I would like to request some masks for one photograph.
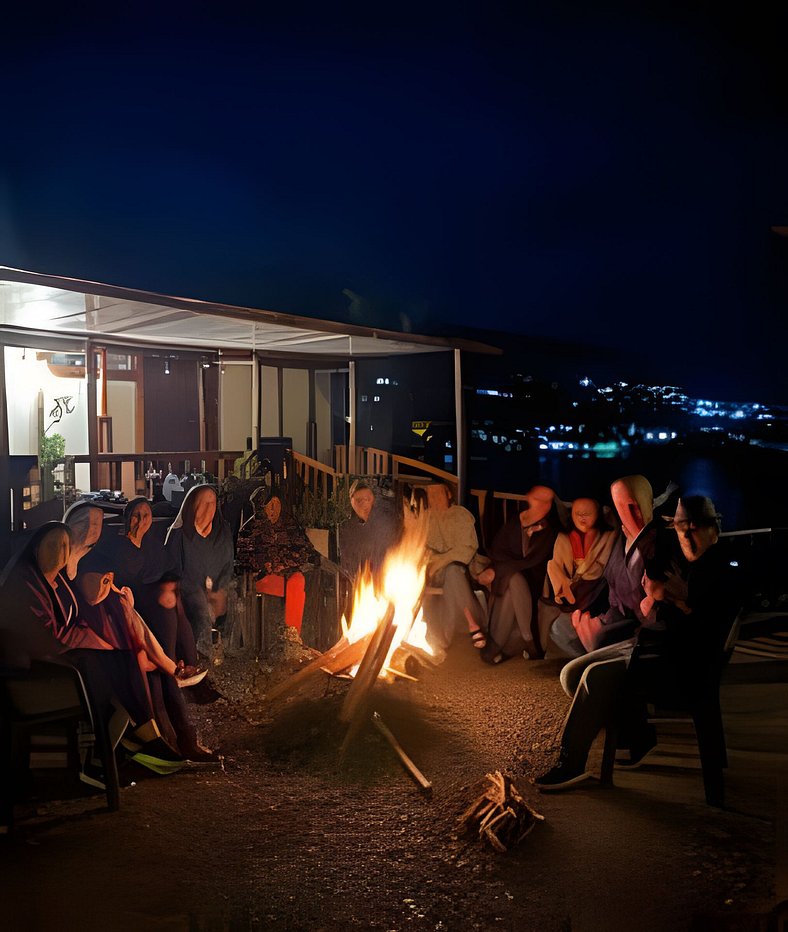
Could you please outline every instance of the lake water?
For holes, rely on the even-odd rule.
[[[702,494],[711,497],[722,514],[724,531],[766,527],[788,527],[788,452],[743,446],[700,453],[680,447],[638,448],[624,458],[596,459],[568,458],[566,453],[506,455],[492,456],[485,462],[470,462],[470,487],[522,493],[534,484],[539,483],[552,487],[564,501],[587,495],[609,504],[609,483],[622,476],[640,472],[649,479],[656,495],[665,489],[669,481],[674,481],[685,494]]]

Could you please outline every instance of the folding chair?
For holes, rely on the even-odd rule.
[[[51,735],[53,726],[66,731],[67,743],[66,748],[67,766],[78,773],[83,782],[105,789],[108,810],[113,811],[119,809],[119,785],[116,759],[107,724],[100,721],[93,713],[84,681],[79,671],[68,665],[34,661],[29,670],[0,669],[0,765],[4,781],[0,789],[0,832],[8,833],[12,828],[14,803],[21,794],[22,785],[30,768],[31,738],[36,735]],[[90,759],[93,748],[97,751],[103,770],[103,782],[85,775],[85,763]],[[40,754],[47,745],[35,744],[36,751]]]

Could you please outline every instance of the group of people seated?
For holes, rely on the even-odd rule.
[[[551,645],[568,659],[559,677],[571,702],[556,766],[534,781],[543,790],[563,789],[585,780],[585,761],[596,734],[620,713],[621,741],[629,765],[637,765],[655,743],[644,714],[645,699],[669,684],[714,720],[714,683],[721,667],[724,641],[742,600],[739,577],[716,550],[720,518],[709,499],[695,496],[655,498],[644,476],[628,476],[611,483],[611,507],[586,497],[563,503],[547,486],[535,485],[525,495],[519,510],[503,523],[483,553],[472,514],[453,500],[453,488],[441,481],[408,489],[401,513],[390,496],[384,501],[371,483],[358,479],[350,489],[351,516],[339,529],[340,567],[351,582],[365,564],[377,574],[406,520],[425,522],[427,585],[425,602],[428,636],[437,659],[444,657],[458,631],[465,631],[482,660],[495,666],[517,656],[539,661]],[[33,661],[76,667],[83,675],[96,713],[137,761],[159,772],[170,772],[186,761],[216,761],[216,752],[201,745],[181,690],[200,683],[214,654],[213,630],[227,608],[228,590],[236,567],[254,574],[258,592],[285,597],[285,623],[300,632],[305,596],[305,573],[321,559],[274,489],[263,487],[235,541],[213,486],[198,485],[190,489],[164,539],[154,531],[150,502],[138,497],[126,505],[122,526],[106,525],[101,507],[79,501],[58,521],[41,526],[9,562],[0,577],[0,667],[25,668]],[[721,804],[721,784],[706,786],[709,802]]]
[[[217,761],[217,753],[201,744],[181,690],[196,686],[205,677],[212,650],[212,631],[216,618],[223,615],[234,567],[234,546],[229,528],[222,518],[216,489],[205,485],[191,488],[164,540],[153,531],[153,515],[148,499],[136,498],[125,506],[122,526],[105,525],[103,509],[86,500],[69,507],[61,522],[49,522],[38,528],[7,564],[0,578],[0,668],[26,669],[34,662],[50,664],[53,677],[64,664],[78,669],[83,677],[94,712],[108,728],[114,744],[122,744],[136,761],[160,773],[174,772],[186,761]]]
[[[439,482],[426,488],[428,592],[439,593],[427,610],[429,637],[442,656],[458,630],[466,629],[482,660],[495,665],[520,655],[529,660],[543,659],[550,644],[569,660],[560,671],[561,684],[572,703],[563,732],[558,763],[534,782],[543,791],[563,789],[587,779],[586,758],[601,728],[618,727],[623,766],[637,767],[655,744],[655,734],[647,722],[646,702],[662,701],[687,706],[704,727],[700,730],[701,754],[713,763],[703,769],[707,802],[722,806],[723,791],[720,760],[725,757],[719,710],[719,682],[726,640],[741,607],[744,591],[742,567],[726,559],[719,547],[720,517],[710,499],[703,496],[678,496],[674,486],[656,500],[647,478],[637,474],[615,480],[610,487],[612,509],[588,497],[562,503],[550,489],[537,484],[526,493],[521,510],[502,524],[484,554],[480,553],[473,515],[453,502],[449,486]]]

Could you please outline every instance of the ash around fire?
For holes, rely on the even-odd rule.
[[[326,779],[343,783],[373,784],[398,778],[402,771],[398,761],[387,743],[374,728],[371,721],[372,711],[377,711],[409,754],[416,757],[438,739],[434,728],[421,717],[419,708],[405,697],[394,694],[395,687],[379,686],[373,691],[368,723],[361,729],[342,756],[339,751],[349,727],[340,718],[345,689],[335,686],[330,694],[296,701],[283,706],[261,734],[264,751],[275,766],[321,774]]]

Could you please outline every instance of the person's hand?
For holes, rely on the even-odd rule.
[[[488,567],[481,572],[477,577],[477,580],[482,586],[489,587],[492,583],[495,577],[495,572],[492,567]]]
[[[572,615],[572,623],[576,633],[582,644],[589,652],[595,650],[598,644],[603,626],[600,617],[592,617],[588,611],[581,612],[577,609]]]
[[[655,598],[649,595],[648,595],[640,602],[640,611],[644,618],[648,618],[654,607],[655,603]]]
[[[576,599],[571,589],[571,586],[567,581],[559,586],[558,590],[556,593],[556,601],[565,601],[569,604],[575,604]]]
[[[118,596],[123,608],[130,611],[134,608],[134,598],[132,590],[126,586],[119,588],[113,584],[111,588]]]
[[[665,598],[666,585],[664,581],[652,580],[647,576],[644,575],[642,582],[647,596],[651,597],[652,601],[663,601]]]

